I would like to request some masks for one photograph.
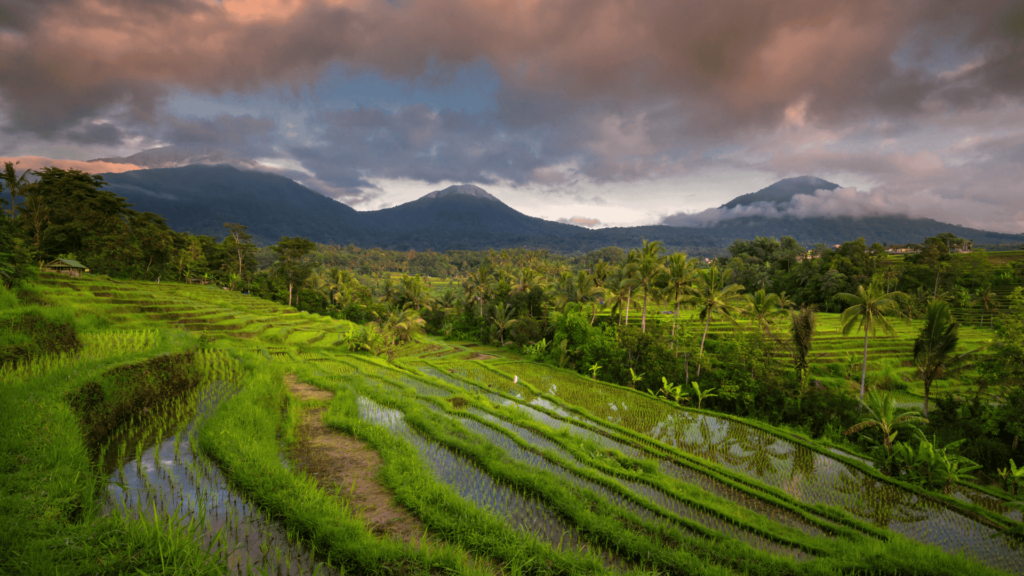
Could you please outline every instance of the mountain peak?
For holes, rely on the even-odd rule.
[[[816,190],[822,189],[831,191],[840,187],[839,185],[817,177],[806,175],[783,179],[767,187],[756,192],[742,195],[737,197],[725,204],[720,208],[731,208],[749,205],[759,202],[773,202],[777,204],[788,203],[795,194],[813,195]]]
[[[469,184],[462,185],[454,185],[439,191],[434,191],[422,197],[425,198],[442,198],[457,195],[464,195],[501,202],[498,199],[483,189],[477,186]]]

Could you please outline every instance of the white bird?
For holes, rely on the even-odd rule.
[[[518,383],[518,376],[516,375],[514,375],[513,383]]]

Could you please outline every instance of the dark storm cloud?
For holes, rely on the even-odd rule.
[[[985,94],[1019,95],[1024,83],[1021,41],[1006,31],[1013,4],[1009,0],[986,2],[856,0],[847,2],[731,0],[698,4],[656,0],[641,3],[607,0],[566,0],[551,2],[452,0],[411,0],[397,5],[376,1],[226,1],[218,4],[194,0],[155,2],[72,0],[24,10],[13,33],[0,38],[0,50],[9,55],[0,66],[0,85],[12,128],[43,132],[60,128],[114,104],[126,105],[145,118],[167,89],[182,87],[199,92],[246,91],[272,84],[299,84],[313,80],[332,62],[376,71],[393,78],[423,75],[432,60],[449,66],[487,59],[506,84],[530,94],[560,96],[578,102],[609,97],[609,102],[641,103],[669,98],[699,113],[688,118],[694,131],[773,124],[794,99],[809,98],[811,115],[829,122],[867,113],[907,114],[918,109],[923,101],[966,84]],[[981,63],[967,74],[944,80],[918,69],[900,69],[892,55],[910,42],[937,35],[939,41],[956,42],[979,55]],[[530,122],[533,108],[505,111],[507,118]],[[914,54],[925,60],[937,42],[934,38]]]
[[[528,135],[503,132],[489,117],[445,110],[435,112],[424,105],[413,105],[391,112],[375,108],[360,108],[319,113],[307,122],[319,140],[315,145],[293,148],[291,153],[321,179],[347,187],[366,185],[365,178],[376,177],[417,179],[432,183],[448,180],[488,183],[500,178],[516,182],[526,182],[536,169],[546,164]]]
[[[109,123],[104,123],[98,124],[88,123],[81,127],[67,131],[64,135],[70,141],[83,144],[117,145],[121,143],[124,137],[123,131],[118,127]]]

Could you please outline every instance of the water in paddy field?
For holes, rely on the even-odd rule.
[[[532,418],[555,429],[569,426],[574,419],[602,432],[573,428],[573,432],[635,458],[650,457],[645,445],[616,442],[607,436],[617,434],[603,422],[612,422],[673,447],[711,461],[741,477],[748,476],[782,490],[802,503],[837,506],[876,526],[886,528],[920,542],[935,545],[950,553],[963,553],[991,567],[1024,574],[1024,544],[998,534],[997,530],[936,500],[919,496],[892,484],[876,480],[855,467],[762,430],[734,420],[674,408],[662,402],[589,382],[571,375],[548,373],[533,365],[520,363],[501,367],[513,371],[542,392],[589,410],[598,420],[556,411],[554,417],[529,406],[551,409],[552,404],[506,378],[469,366],[457,365],[446,373],[432,367],[419,367],[422,372],[487,396],[495,404],[514,403]],[[663,473],[688,482],[686,461],[674,458],[670,461],[658,456]],[[975,491],[962,487],[953,496],[992,509],[991,505]],[[496,388],[517,398],[517,403],[487,391]],[[1009,509],[995,510],[1016,521],[1020,512]]]
[[[152,518],[153,510],[176,519],[183,525],[198,525],[197,538],[213,552],[213,556],[223,560],[232,574],[258,573],[300,575],[307,574],[340,574],[337,570],[315,560],[312,551],[231,488],[217,465],[199,451],[195,444],[198,423],[212,412],[219,402],[233,393],[233,388],[221,382],[204,387],[194,404],[184,411],[166,406],[152,414],[132,430],[115,435],[109,442],[104,464],[108,476],[105,512]]]
[[[358,401],[360,419],[385,428],[410,442],[437,481],[449,486],[462,497],[501,519],[515,530],[532,534],[559,550],[596,555],[606,567],[619,572],[626,572],[627,564],[612,551],[592,544],[544,502],[492,477],[465,457],[411,429],[405,421],[401,411],[383,406],[364,396],[359,396]],[[382,385],[378,380],[368,379],[370,385]]]

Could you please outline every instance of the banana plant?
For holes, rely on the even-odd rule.
[[[666,380],[668,379],[664,375],[661,379],[663,384],[662,388],[657,393],[649,391],[651,395],[656,397],[659,395],[663,396],[667,399],[671,399],[678,403],[686,399],[686,395],[683,391],[683,387],[680,385],[674,385]]]
[[[638,384],[643,378],[644,374],[637,375],[632,368],[629,369],[630,373],[631,383],[632,388],[636,389]]]
[[[592,378],[596,380],[596,376],[599,370],[604,367],[600,366],[596,361],[595,363],[591,365],[588,369],[591,373]]]
[[[698,409],[700,409],[704,399],[714,397],[718,396],[712,392],[718,388],[713,387],[706,390],[702,391],[697,381],[693,381],[691,384],[695,392],[695,396],[697,397],[698,401]]]
[[[1005,468],[997,468],[997,472],[1000,477],[1003,490],[1010,493],[1009,478],[1010,471],[1009,466]]]
[[[934,437],[931,443],[919,433],[919,442],[916,449],[905,443],[897,443],[894,447],[887,467],[901,476],[905,480],[948,492],[952,485],[968,479],[968,474],[982,466],[954,452],[966,441],[962,439],[950,443],[943,447],[938,447]]]
[[[1010,461],[1010,467],[1009,476],[1011,492],[1013,495],[1017,495],[1020,485],[1024,479],[1024,464],[1019,469],[1012,458]]]

